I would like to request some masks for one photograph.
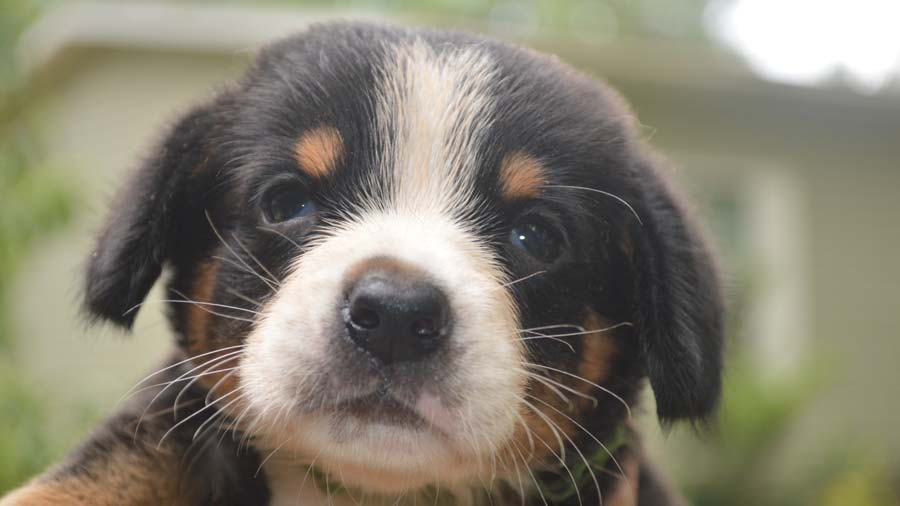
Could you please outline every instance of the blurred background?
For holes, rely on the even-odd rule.
[[[900,2],[893,0],[381,0],[245,2],[71,2],[40,0],[0,0],[0,495],[64,454],[162,355],[170,342],[158,303],[142,309],[133,337],[84,325],[77,312],[81,265],[110,195],[164,125],[183,108],[204,99],[223,81],[239,74],[260,44],[324,19],[352,18],[457,28],[489,34],[551,52],[580,69],[612,83],[628,98],[641,122],[641,133],[676,164],[678,178],[699,205],[725,256],[732,302],[725,400],[718,424],[702,439],[686,427],[662,434],[655,424],[650,394],[642,417],[652,450],[696,505],[896,505],[900,503],[900,243]]]

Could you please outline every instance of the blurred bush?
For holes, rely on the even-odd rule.
[[[890,463],[877,461],[866,450],[853,447],[851,440],[839,434],[828,434],[817,442],[821,444],[819,460],[806,460],[792,468],[790,476],[779,476],[782,468],[779,461],[784,455],[785,445],[819,393],[828,386],[831,377],[820,372],[834,367],[821,367],[822,362],[802,368],[789,377],[777,379],[765,378],[746,360],[735,359],[729,365],[724,384],[723,403],[714,428],[705,438],[691,440],[677,455],[691,455],[686,461],[694,463],[689,481],[683,490],[695,506],[758,506],[815,506],[892,506],[900,505],[900,498],[890,486]]]
[[[62,226],[69,220],[73,207],[73,195],[53,176],[35,162],[35,149],[29,142],[30,137],[14,119],[4,116],[0,145],[0,491],[6,490],[44,467],[52,456],[58,453],[52,433],[45,422],[52,415],[37,395],[29,389],[16,360],[16,347],[15,332],[10,313],[12,288],[17,279],[16,274],[23,262],[45,234]]]
[[[41,151],[21,112],[25,89],[13,67],[13,46],[21,30],[37,11],[36,2],[0,0],[0,111],[0,495],[42,469],[61,452],[58,432],[50,430],[47,422],[55,415],[43,399],[30,388],[17,361],[15,332],[10,312],[13,287],[17,280],[17,273],[25,260],[46,234],[63,226],[69,221],[74,205],[73,193],[48,168],[42,166]]]

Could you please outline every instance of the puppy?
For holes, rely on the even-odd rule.
[[[87,265],[85,304],[91,317],[130,329],[142,301],[166,267],[169,318],[178,350],[162,368],[137,386],[129,402],[59,465],[7,497],[2,505],[261,505],[444,504],[475,505],[662,505],[680,502],[644,459],[629,419],[646,378],[650,380],[661,423],[706,420],[720,397],[722,317],[719,282],[709,248],[658,164],[636,137],[628,109],[612,91],[551,58],[499,42],[462,34],[355,24],[326,24],[265,48],[242,79],[178,120],[119,195]]]

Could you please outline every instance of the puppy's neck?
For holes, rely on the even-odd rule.
[[[295,460],[281,459],[270,459],[264,467],[271,494],[271,506],[294,506],[298,504],[327,504],[331,506],[356,506],[363,504],[374,506],[411,506],[417,504],[433,504],[441,506],[485,506],[489,504],[500,504],[481,488],[461,486],[449,487],[428,486],[399,493],[373,493],[360,489],[344,485],[338,477],[331,476],[314,467]]]

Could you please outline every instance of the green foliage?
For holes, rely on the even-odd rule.
[[[760,474],[770,467],[767,461],[781,442],[792,423],[812,397],[819,382],[810,374],[801,375],[796,379],[775,384],[761,380],[758,372],[745,363],[732,363],[724,385],[723,404],[715,431],[701,449],[715,461],[708,476],[703,476],[702,485],[689,488],[688,493],[697,506],[729,504],[736,506],[762,504],[796,504],[795,498],[784,503],[784,497],[769,497],[767,488],[759,485],[763,482]]]
[[[31,137],[17,124],[18,120],[6,119],[3,139],[0,143],[0,493],[44,468],[57,453],[60,446],[46,422],[51,413],[46,405],[25,383],[21,369],[16,364],[15,330],[10,317],[10,305],[16,273],[43,236],[68,222],[74,205],[73,193],[38,162],[38,151],[30,142]]]
[[[900,502],[895,494],[888,485],[889,480],[884,468],[885,467],[871,461],[861,461],[849,466],[841,472],[835,475],[831,481],[826,485],[814,502],[808,503],[824,506],[843,506],[847,505],[860,506],[897,506]]]
[[[42,470],[55,455],[54,445],[47,434],[45,421],[47,414],[46,406],[24,385],[15,364],[7,357],[0,357],[0,495]]]
[[[0,145],[0,493],[45,467],[60,448],[46,422],[50,414],[45,404],[24,382],[21,369],[16,365],[14,331],[9,312],[12,294],[11,290],[18,270],[42,236],[64,224],[69,220],[73,204],[72,193],[40,166],[32,166],[21,143],[25,142],[24,137],[8,138]]]
[[[72,446],[98,418],[98,413],[88,407],[81,407],[63,412],[60,407],[52,405],[44,398],[37,394],[33,386],[28,383],[22,371],[8,354],[0,353],[0,496],[41,472],[54,462],[59,460],[66,450]]]
[[[38,4],[32,1],[0,0],[0,74],[0,495],[46,467],[60,453],[60,439],[65,432],[51,430],[48,422],[53,414],[48,405],[29,386],[16,362],[15,330],[10,317],[12,290],[21,266],[43,237],[67,223],[74,207],[73,193],[41,162],[41,150],[20,111],[25,90],[13,69],[13,46],[22,29],[37,11]]]
[[[11,131],[0,144],[0,350],[7,348],[10,344],[9,334],[8,301],[10,286],[20,265],[40,237],[67,222],[73,207],[72,193],[53,175],[37,163],[35,150],[28,145],[29,136],[21,131]]]
[[[687,494],[695,506],[715,506],[726,504],[734,506],[859,505],[898,505],[887,484],[888,473],[885,465],[873,462],[863,449],[855,448],[838,435],[827,438],[828,444],[824,445],[821,460],[805,462],[789,477],[772,477],[773,464],[777,464],[785,442],[816,396],[829,381],[818,371],[831,369],[822,366],[804,368],[791,378],[779,380],[765,379],[746,362],[730,363],[730,371],[726,377],[721,415],[714,431],[705,442],[695,443],[693,459],[708,462],[686,488]]]

